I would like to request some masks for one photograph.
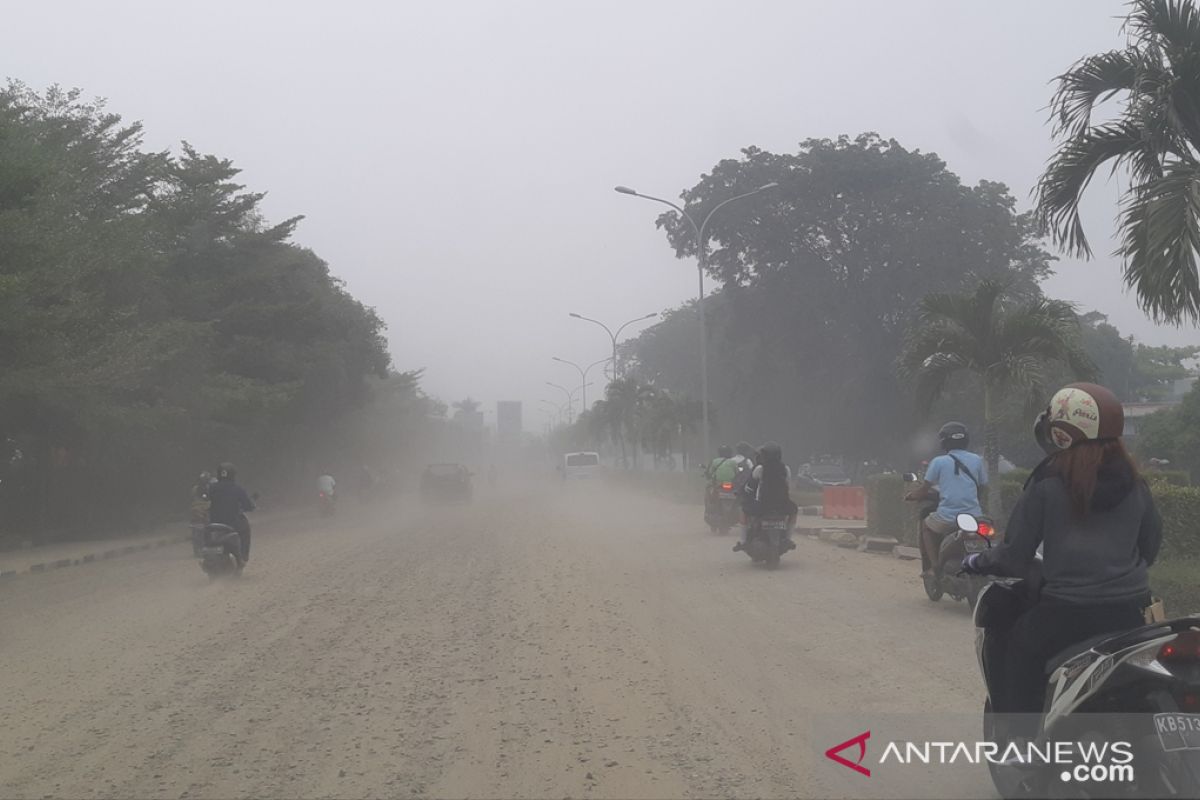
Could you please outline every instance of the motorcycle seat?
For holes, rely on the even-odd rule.
[[[1116,633],[1108,632],[1078,642],[1059,652],[1046,663],[1045,670],[1046,675],[1050,675],[1059,667],[1072,658],[1117,635]]]
[[[224,533],[229,532],[236,532],[235,529],[230,526],[218,523],[211,523],[206,526],[207,530],[214,532]]]

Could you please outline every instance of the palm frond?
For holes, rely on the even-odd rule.
[[[1142,309],[1157,322],[1200,322],[1200,276],[1197,271],[1197,253],[1200,248],[1200,164],[1178,162],[1169,165],[1163,177],[1146,184],[1126,203],[1123,211],[1121,252],[1126,258],[1125,279],[1135,290]]]
[[[1096,170],[1111,161],[1114,169],[1142,149],[1143,139],[1141,130],[1125,120],[1085,129],[1066,140],[1051,159],[1035,190],[1037,214],[1055,242],[1074,255],[1091,256],[1091,251],[1079,215],[1079,203]]]
[[[1058,78],[1058,88],[1051,103],[1052,117],[1056,119],[1054,134],[1077,135],[1090,124],[1092,112],[1096,105],[1103,102],[1120,91],[1135,91],[1139,82],[1139,66],[1143,56],[1131,48],[1123,50],[1116,50],[1087,57],[1078,62]]]

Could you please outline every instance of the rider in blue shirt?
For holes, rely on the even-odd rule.
[[[923,522],[921,533],[923,576],[930,577],[940,569],[936,558],[943,537],[957,530],[957,516],[962,513],[981,515],[980,495],[988,480],[985,463],[979,455],[969,451],[969,432],[964,424],[956,422],[947,422],[939,431],[939,439],[945,454],[936,457],[930,462],[922,485],[909,494],[905,499],[920,500],[929,497],[935,489],[939,496],[939,506]]]

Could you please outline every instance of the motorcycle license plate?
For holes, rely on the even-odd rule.
[[[786,520],[767,520],[762,523],[761,527],[765,530],[787,530],[788,524]]]
[[[1170,752],[1185,750],[1200,750],[1200,714],[1170,713],[1156,713],[1154,717],[1155,727],[1164,751]]]
[[[223,556],[225,552],[224,548],[218,547],[206,547],[201,549],[200,553],[202,557],[209,558]]]

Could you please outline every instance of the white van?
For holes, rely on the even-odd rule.
[[[565,454],[563,458],[562,472],[564,479],[590,479],[598,476],[601,470],[599,453],[593,452],[576,452]]]

